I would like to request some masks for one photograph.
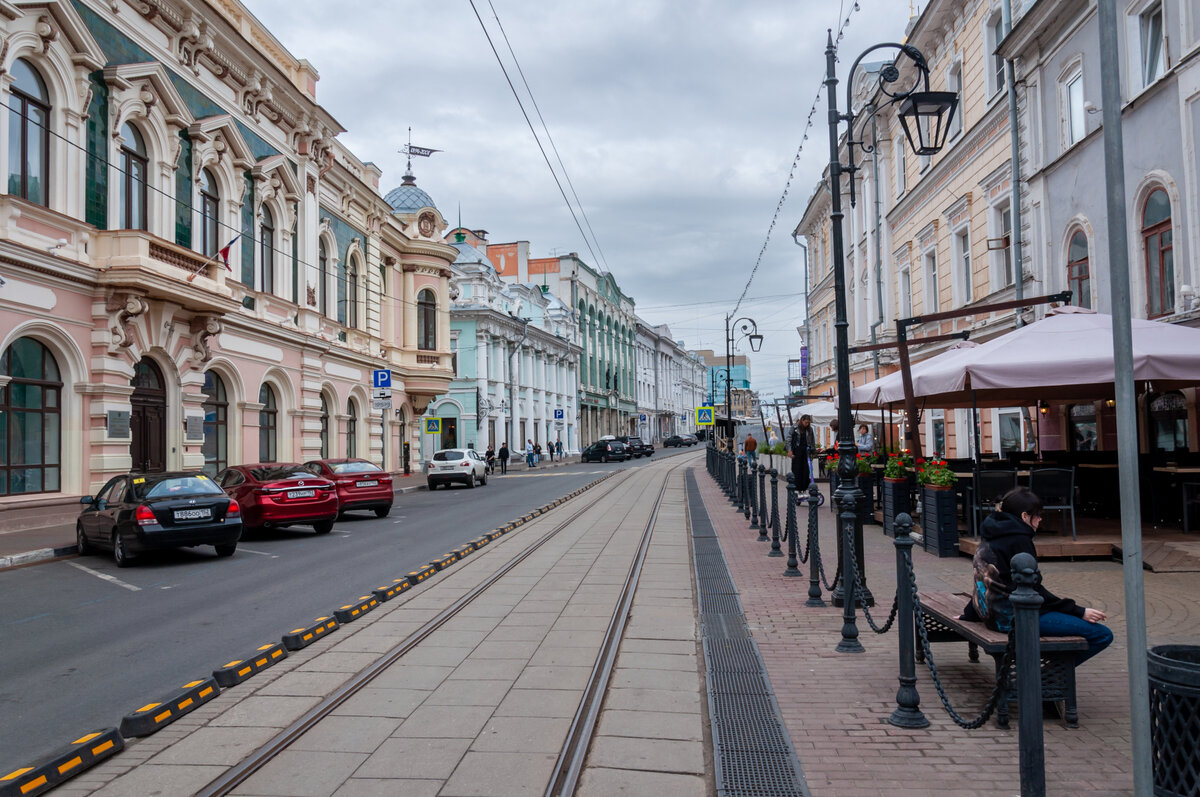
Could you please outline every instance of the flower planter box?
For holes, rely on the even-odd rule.
[[[874,524],[875,475],[871,474],[858,474],[858,485],[862,495],[862,500],[857,507],[860,525]]]
[[[882,486],[883,524],[885,535],[889,537],[895,537],[895,517],[901,513],[911,513],[912,509],[910,499],[910,481],[907,477],[901,478],[891,478],[885,477]]]
[[[925,550],[940,557],[952,557],[958,555],[958,534],[956,505],[954,487],[925,485],[922,494],[922,526]]]

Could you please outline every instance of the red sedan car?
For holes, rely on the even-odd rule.
[[[339,512],[339,505],[336,486],[331,480],[316,475],[298,464],[280,463],[264,463],[230,467],[218,475],[217,481],[227,494],[237,500],[241,508],[244,526],[248,528],[266,527],[279,528],[295,525],[311,525],[317,534],[325,534],[331,530]]]
[[[373,510],[378,518],[387,516],[393,504],[394,496],[392,476],[376,465],[363,459],[348,458],[344,459],[326,459],[307,462],[304,467],[316,475],[332,480],[336,485],[341,511],[358,510]]]

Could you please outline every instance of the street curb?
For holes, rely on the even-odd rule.
[[[79,552],[76,544],[62,547],[46,548],[4,556],[0,556],[0,571],[33,563],[75,555]]]

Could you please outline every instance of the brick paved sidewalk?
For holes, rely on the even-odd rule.
[[[808,570],[802,564],[803,578],[784,578],[785,558],[768,558],[769,543],[761,543],[700,465],[697,478],[754,635],[761,651],[812,794],[851,797],[862,795],[1012,795],[1019,794],[1017,718],[1005,732],[993,720],[975,732],[958,729],[942,709],[926,667],[918,664],[918,689],[931,727],[921,730],[897,729],[883,722],[896,707],[897,633],[876,637],[860,615],[858,625],[865,654],[839,654],[834,649],[840,638],[841,608],[806,608]],[[1079,670],[1078,692],[1080,728],[1073,730],[1053,718],[1044,721],[1048,794],[1132,795],[1122,571],[1117,561],[1046,562],[1041,569],[1051,591],[1105,611],[1116,637],[1112,647]],[[1200,628],[1194,574],[1145,573],[1149,644],[1196,641]],[[939,645],[933,651],[954,707],[965,717],[977,714],[990,692],[993,670],[990,657],[975,665],[968,662],[966,645]],[[879,605],[873,614],[879,623],[886,617],[895,589],[895,549],[878,526],[867,526],[864,542],[868,583]],[[970,561],[965,557],[938,559],[915,547],[914,566],[922,591],[965,591],[970,583]],[[820,509],[820,535],[830,577],[834,560],[834,516],[827,504]],[[801,529],[806,529],[806,507],[797,515]]]

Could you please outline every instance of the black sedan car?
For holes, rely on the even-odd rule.
[[[78,550],[81,555],[91,553],[99,546],[111,549],[117,567],[128,567],[139,552],[168,548],[213,545],[219,558],[234,554],[242,529],[240,506],[206,475],[192,472],[124,473],[110,479],[95,496],[84,496],[80,500],[85,506],[76,523]]]
[[[581,456],[581,462],[596,462],[625,461],[631,457],[626,446],[618,440],[611,439],[599,441],[585,448]]]
[[[690,446],[696,444],[697,440],[693,435],[687,434],[683,435],[674,435],[667,438],[663,441],[663,447],[677,447]]]
[[[649,456],[653,454],[653,446],[637,436],[619,436],[617,439],[625,444],[630,454],[634,459],[643,456]]]

